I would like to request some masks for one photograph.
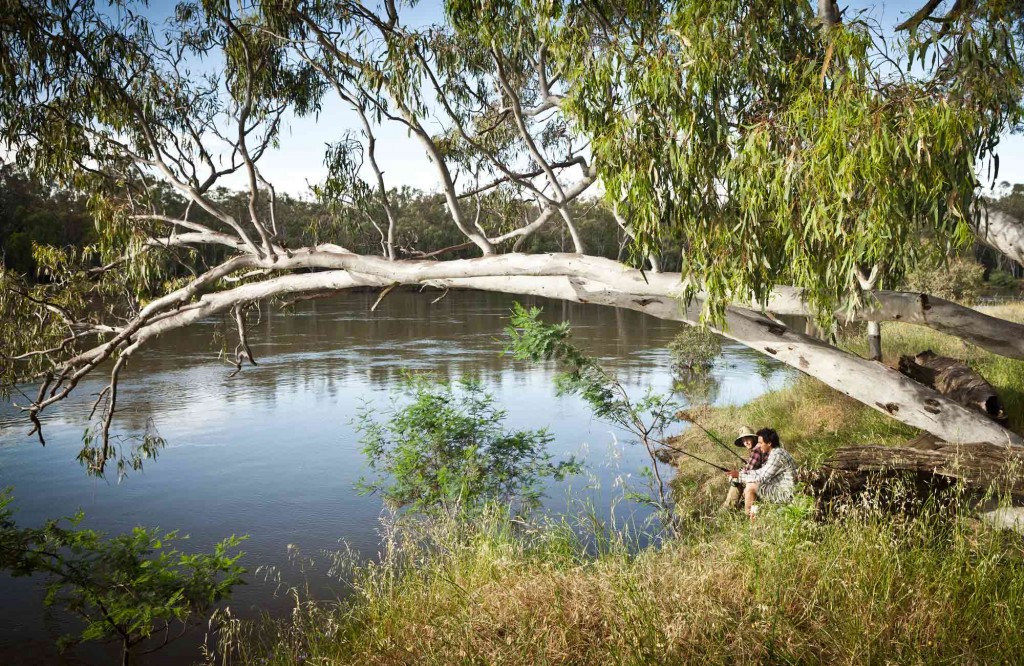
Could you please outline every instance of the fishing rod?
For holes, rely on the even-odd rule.
[[[711,462],[682,449],[670,444],[663,440],[652,438],[651,439],[664,447],[672,450],[676,452],[694,459],[700,462],[715,468],[723,472],[730,472],[731,470]]]
[[[705,433],[710,439],[726,450],[732,455],[745,464],[747,461],[730,447],[723,442],[716,436],[693,418],[691,413],[687,411],[680,411],[675,415],[680,419],[688,422],[695,426]]]

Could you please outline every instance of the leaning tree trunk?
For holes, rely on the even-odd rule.
[[[529,295],[628,308],[660,318],[693,324],[699,321],[699,303],[684,306],[674,295],[679,287],[679,274],[641,274],[614,261],[578,255],[502,255],[442,262],[400,261],[315,249],[298,251],[265,267],[279,269],[320,268],[318,272],[285,275],[206,295],[133,330],[130,343],[121,353],[128,355],[151,338],[247,302],[281,295],[344,290],[359,286],[388,287],[397,284],[429,285],[441,288],[461,288]],[[1005,446],[1024,444],[1020,436],[882,364],[866,360],[799,333],[762,314],[746,308],[733,306],[726,309],[723,335],[796,368],[847,395],[902,422],[951,442],[979,442]],[[109,343],[97,347],[71,361],[72,366],[110,355]],[[264,267],[257,259],[236,269]]]
[[[997,355],[1024,360],[1024,326],[1015,322],[991,316],[969,307],[937,297],[917,292],[902,292],[878,290],[866,293],[864,306],[849,314],[836,313],[837,318],[847,321],[887,322],[892,321],[924,326],[959,338]],[[806,316],[810,313],[801,289],[790,287],[777,287],[770,296],[765,309],[773,314]]]

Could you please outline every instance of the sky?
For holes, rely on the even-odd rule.
[[[261,171],[278,191],[305,198],[309,196],[309,185],[319,183],[327,175],[323,160],[326,144],[340,139],[346,130],[358,131],[360,127],[357,117],[333,96],[328,96],[318,117],[286,117],[279,148],[271,151],[260,162]],[[385,123],[377,131],[377,157],[385,174],[385,181],[389,187],[410,186],[429,192],[440,191],[437,171],[427,158],[420,144],[396,123]],[[848,16],[866,10],[884,29],[891,28],[921,6],[925,0],[851,0],[845,3],[840,0],[840,8],[846,8]],[[1005,136],[999,147],[1000,167],[998,182],[1024,183],[1024,136]],[[443,20],[443,0],[423,0],[411,9],[403,8],[403,21],[410,25],[425,25]],[[174,4],[173,0],[151,0],[150,7],[153,13],[170,12]],[[225,186],[240,188],[245,186],[244,177],[239,174],[236,182],[226,181]],[[988,183],[990,179],[982,177],[982,181]]]

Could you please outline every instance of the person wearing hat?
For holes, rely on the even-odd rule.
[[[763,451],[757,446],[758,436],[753,429],[747,426],[742,426],[739,434],[734,441],[734,445],[738,447],[745,447],[750,453],[742,472],[750,472],[761,468],[768,457],[768,453]],[[722,506],[723,509],[732,509],[738,507],[742,498],[744,485],[738,478],[732,478],[727,496]]]
[[[747,514],[753,519],[757,509],[755,501],[760,500],[778,504],[786,503],[792,500],[794,495],[797,466],[791,455],[783,449],[777,432],[769,427],[757,431],[758,443],[754,450],[759,450],[768,455],[759,469],[748,471],[728,471],[729,477],[740,482],[743,486],[743,492]]]

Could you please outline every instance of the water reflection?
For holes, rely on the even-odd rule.
[[[691,404],[712,404],[717,402],[721,386],[719,379],[710,371],[694,370],[687,368],[677,368],[673,384],[673,392]]]
[[[220,355],[220,339],[233,348],[233,331],[219,320],[167,334],[134,358],[121,377],[117,429],[122,435],[145,431],[149,418],[168,443],[158,459],[120,483],[89,478],[75,461],[93,399],[104,379],[84,381],[71,401],[44,416],[48,444],[44,449],[26,435],[25,417],[8,406],[0,407],[0,487],[14,485],[19,523],[30,525],[83,508],[87,527],[118,533],[141,523],[189,533],[194,548],[205,548],[231,533],[250,535],[245,545],[247,565],[270,564],[286,569],[288,543],[307,553],[335,547],[340,538],[368,557],[377,551],[378,498],[357,496],[352,488],[364,468],[350,421],[362,401],[383,401],[405,370],[430,371],[442,377],[477,376],[509,412],[509,423],[518,428],[549,428],[555,438],[551,451],[557,457],[584,452],[599,488],[585,491],[599,509],[610,506],[618,476],[635,473],[645,461],[644,453],[631,447],[609,448],[622,434],[594,419],[579,399],[555,397],[552,366],[517,363],[501,355],[504,328],[514,297],[497,294],[453,292],[432,305],[437,293],[396,292],[370,313],[376,292],[301,303],[284,313],[265,305],[249,339],[258,364],[230,378],[233,368]],[[647,386],[670,392],[675,379],[665,347],[680,325],[653,319],[636,312],[525,298],[524,305],[543,305],[545,321],[571,320],[578,345],[602,360],[638,396]],[[31,581],[0,579],[0,663],[54,663],[49,644],[60,633],[50,625]],[[725,344],[700,401],[743,403],[786,377],[778,365],[736,345]],[[232,603],[235,610],[257,605],[284,612],[289,601],[272,599],[273,586],[253,581]],[[551,487],[546,507],[555,510],[566,508],[564,488]],[[180,660],[194,645],[166,653],[167,664]],[[90,663],[107,663],[97,652],[75,652]],[[313,579],[314,590],[323,595],[333,594],[325,581]],[[569,484],[578,491],[587,481],[576,477]]]

